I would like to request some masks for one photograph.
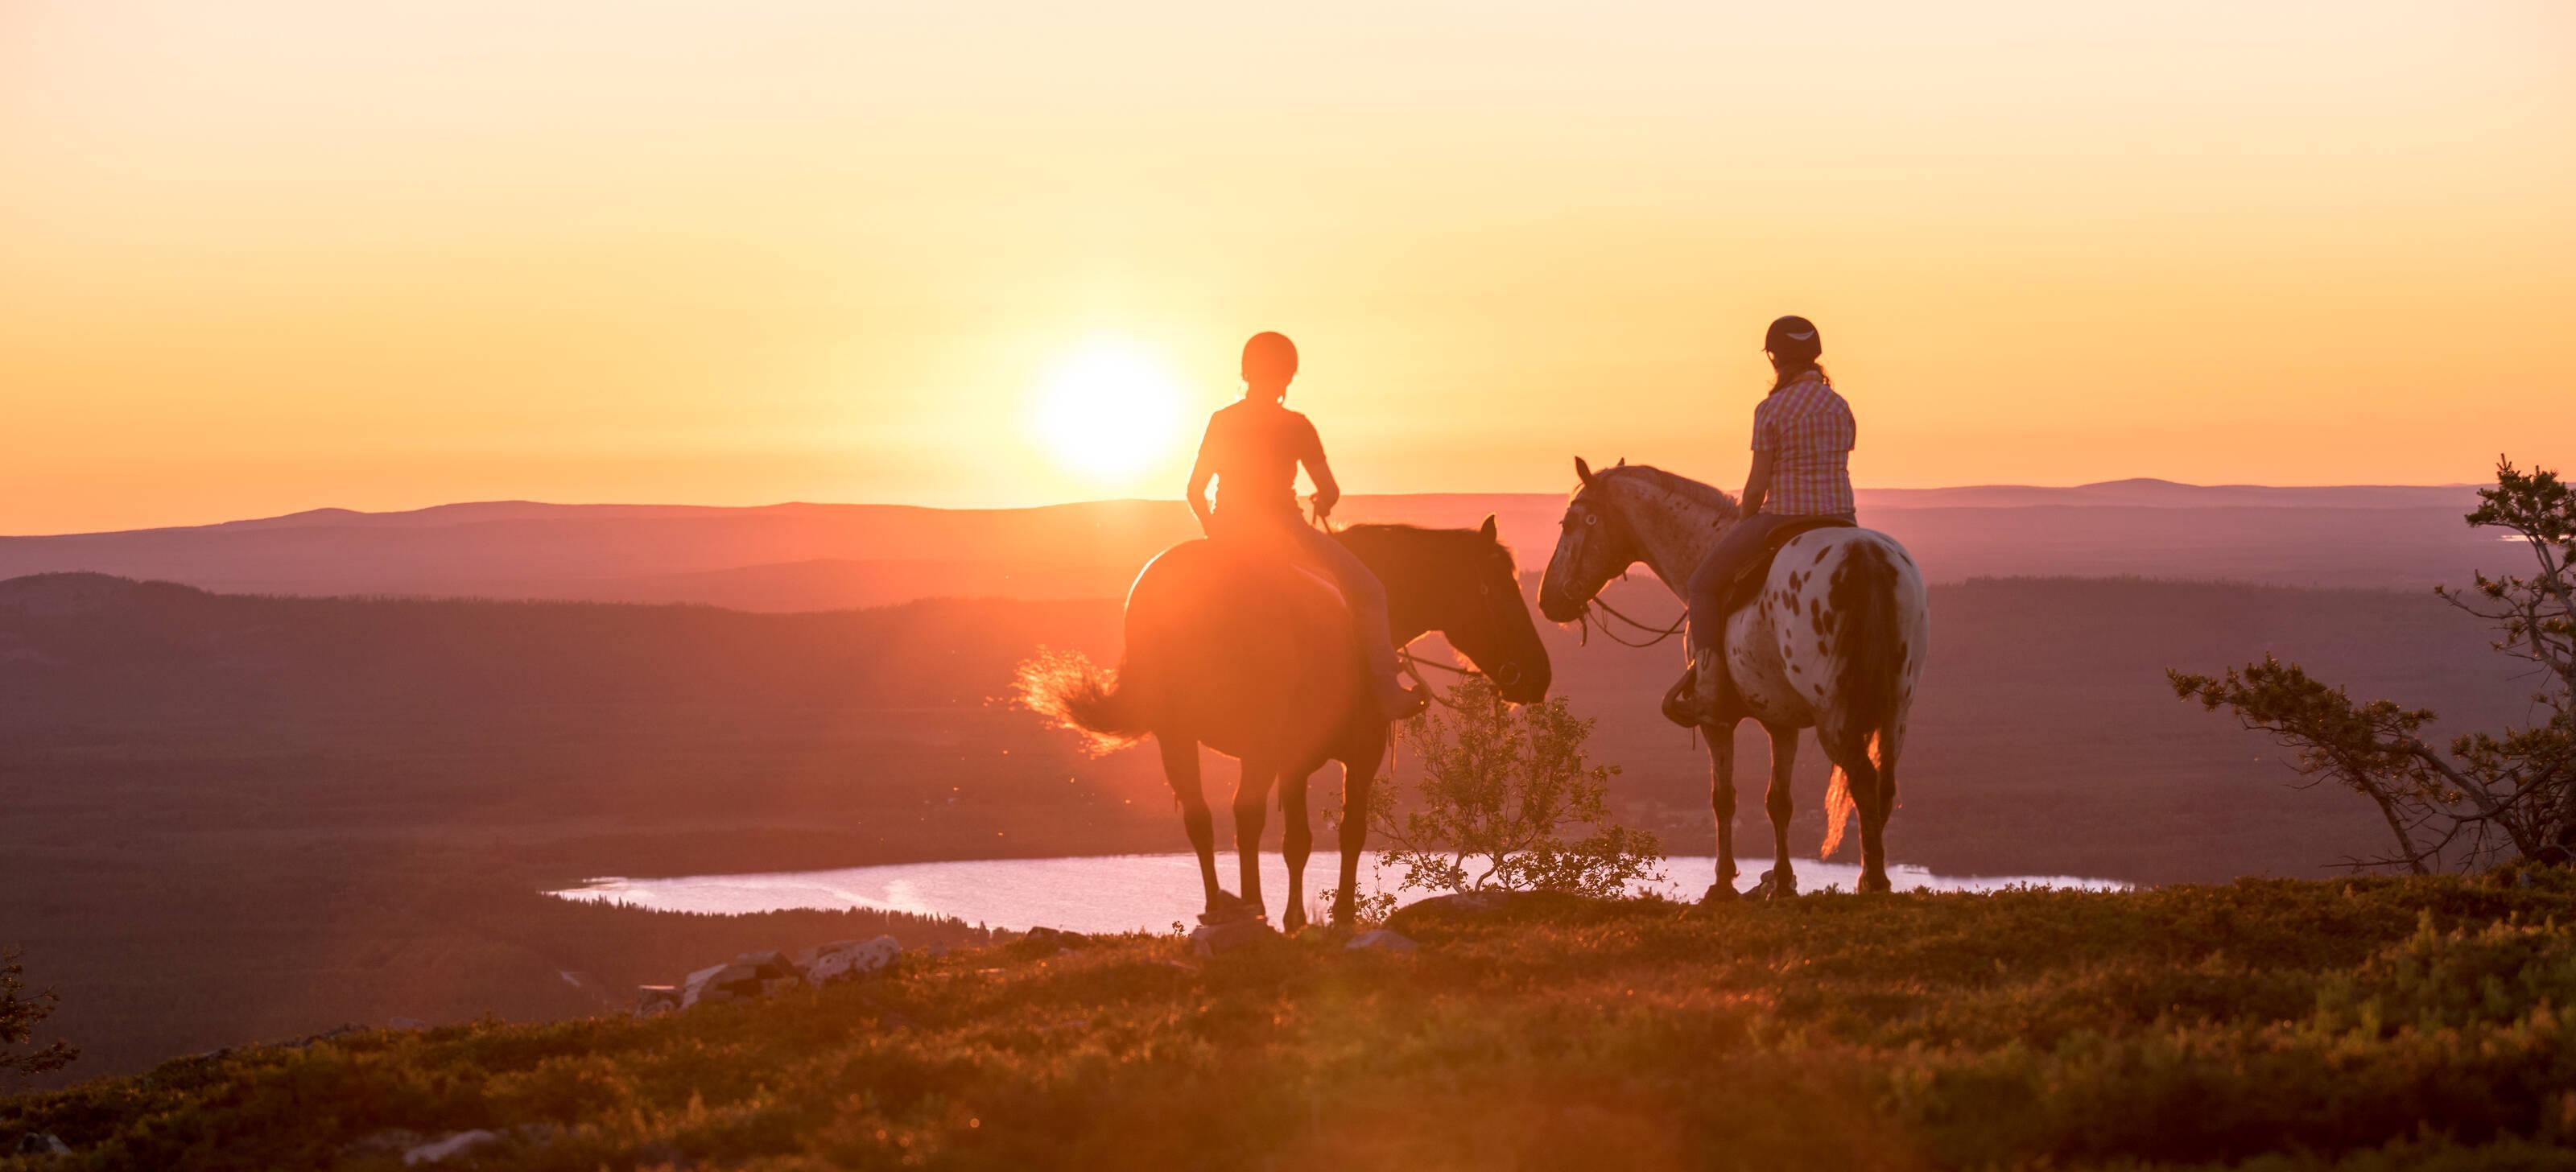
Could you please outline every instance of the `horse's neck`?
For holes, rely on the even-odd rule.
[[[1429,632],[1429,605],[1424,596],[1428,590],[1427,578],[1417,564],[1420,559],[1401,556],[1411,551],[1397,551],[1395,540],[1374,543],[1344,543],[1376,575],[1387,594],[1387,609],[1395,643],[1401,647]]]
[[[1735,515],[1659,486],[1639,483],[1625,486],[1623,518],[1642,549],[1642,560],[1677,595],[1684,594],[1690,577],[1733,519]]]

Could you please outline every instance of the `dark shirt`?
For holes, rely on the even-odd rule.
[[[1220,409],[1211,416],[1199,456],[1200,464],[1216,476],[1215,513],[1236,520],[1254,519],[1300,521],[1294,481],[1300,462],[1319,467],[1323,458],[1319,437],[1307,416],[1271,402],[1247,399]]]

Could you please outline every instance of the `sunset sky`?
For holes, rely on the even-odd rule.
[[[0,0],[0,534],[198,523],[324,506],[387,509],[484,498],[743,504],[795,500],[997,505],[1178,492],[1203,415],[1235,394],[1235,348],[1259,328],[1292,334],[1307,360],[1290,402],[1314,415],[1349,491],[1562,490],[1576,451],[1740,482],[1763,324],[1784,311],[1812,316],[1861,422],[1860,484],[2071,483],[2143,475],[2202,482],[2439,483],[2481,480],[2497,456],[2576,466],[2576,5],[2563,3],[1527,5],[316,3]]]

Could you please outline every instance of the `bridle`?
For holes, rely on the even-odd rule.
[[[1668,625],[1660,628],[1628,616],[1611,605],[1597,591],[1582,603],[1576,619],[1585,646],[1592,629],[1593,611],[1597,607],[1607,619],[1601,624],[1602,633],[1613,642],[1633,648],[1650,648],[1668,640],[1686,629],[1689,616],[1686,609]],[[1580,493],[1569,504],[1561,525],[1571,529],[1579,512],[1586,528],[1600,526],[1606,513],[1585,501]],[[1615,620],[1650,636],[1642,642],[1633,642],[1620,636],[1611,622],[1606,620]],[[1616,514],[1606,514],[1614,526],[1621,523]],[[1627,572],[1623,569],[1617,577],[1624,580]]]

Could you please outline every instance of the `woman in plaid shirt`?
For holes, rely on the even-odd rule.
[[[1817,328],[1801,316],[1779,317],[1767,330],[1764,347],[1775,368],[1775,385],[1754,412],[1751,467],[1741,500],[1743,516],[1727,528],[1693,574],[1686,588],[1693,663],[1668,699],[1667,710],[1686,723],[1702,723],[1743,710],[1724,662],[1724,598],[1744,569],[1759,555],[1771,534],[1790,519],[1812,517],[1854,518],[1855,502],[1847,461],[1856,441],[1856,424],[1851,411],[1818,363],[1822,346]]]

